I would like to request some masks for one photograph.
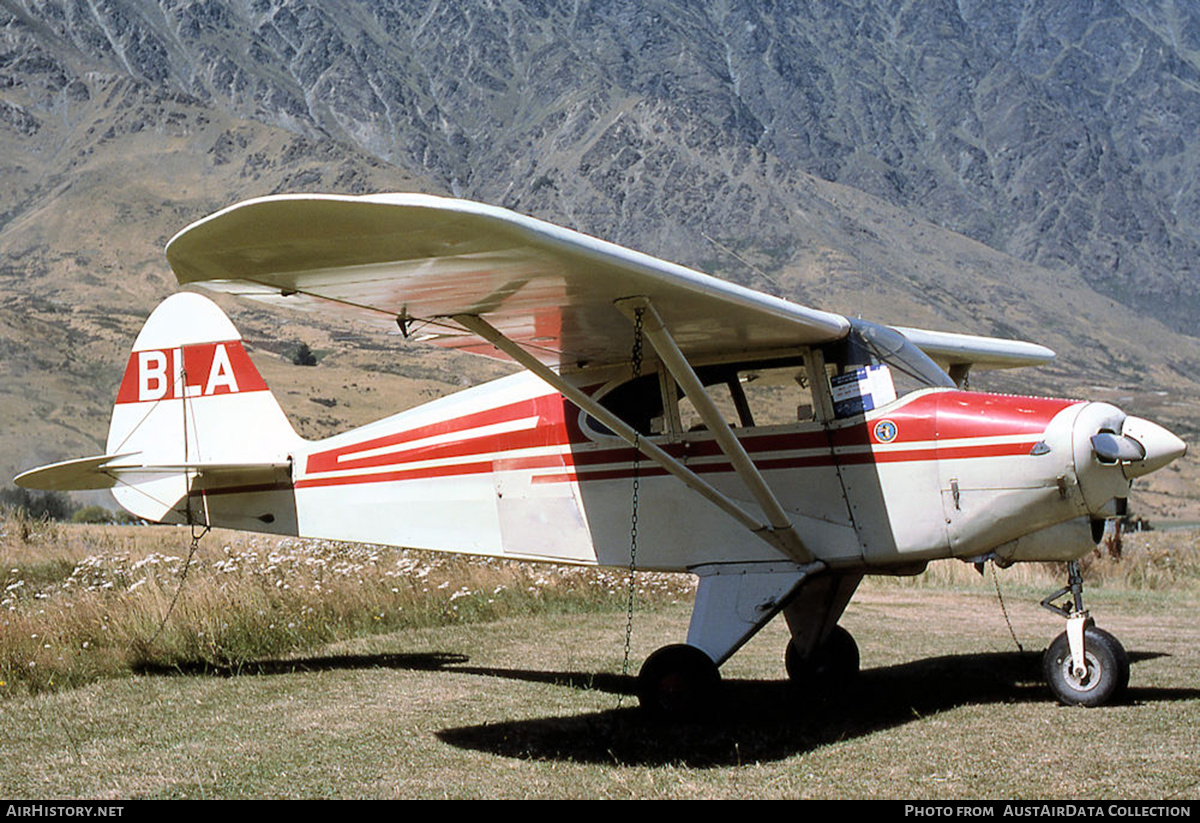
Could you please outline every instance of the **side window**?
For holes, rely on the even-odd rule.
[[[617,386],[599,399],[601,405],[644,435],[665,434],[666,426],[658,373],[651,373]],[[586,425],[596,433],[615,436],[613,432],[589,414],[586,418]]]
[[[714,367],[697,371],[724,420],[734,427],[745,428],[791,424],[813,420],[813,401],[802,359],[778,363]],[[679,400],[680,430],[684,432],[702,430],[706,428],[692,402],[681,394]]]
[[[812,421],[814,417],[812,394],[803,364],[799,362],[787,365],[748,369],[739,372],[738,378],[753,416],[755,426],[770,426]]]
[[[744,364],[721,364],[699,367],[696,372],[721,416],[733,429],[786,425],[815,421],[814,399],[803,357],[796,355],[783,360]],[[678,434],[706,430],[707,426],[691,401],[668,375],[662,379],[658,373],[651,373],[617,386],[598,398],[598,403],[644,435]],[[615,436],[614,432],[589,414],[584,419],[586,428],[597,434]],[[664,403],[663,384],[674,388],[676,403]],[[669,417],[677,412],[679,418],[673,422]]]
[[[746,407],[744,394],[731,373],[727,375],[701,372],[699,375],[718,410],[729,425],[734,427],[754,425],[752,415]],[[708,428],[690,400],[677,388],[681,432],[703,431]]]

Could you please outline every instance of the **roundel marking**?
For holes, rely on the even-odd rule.
[[[898,433],[898,428],[893,421],[885,419],[877,422],[874,428],[874,434],[877,440],[882,443],[890,443],[895,439]]]

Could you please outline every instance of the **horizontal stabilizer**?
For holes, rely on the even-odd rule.
[[[72,491],[95,490],[112,488],[116,483],[115,475],[105,470],[108,464],[131,456],[127,455],[104,455],[73,459],[44,466],[21,473],[13,480],[17,486],[28,489],[47,491]]]
[[[24,488],[48,491],[80,491],[112,488],[122,482],[122,475],[143,478],[154,475],[186,475],[191,479],[188,485],[191,492],[205,491],[256,490],[291,487],[291,463],[205,463],[145,464],[136,460],[137,454],[93,456],[55,463],[25,472],[15,478],[16,484]]]

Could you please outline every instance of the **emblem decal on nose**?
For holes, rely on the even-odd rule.
[[[893,421],[884,419],[877,422],[874,428],[874,435],[877,440],[882,443],[890,443],[895,439],[898,433],[898,429],[896,425]]]

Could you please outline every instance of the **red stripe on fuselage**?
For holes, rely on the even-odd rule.
[[[340,470],[399,464],[410,462],[541,446],[565,445],[570,441],[564,421],[564,406],[570,405],[559,395],[545,395],[511,404],[434,423],[309,455],[306,462],[306,472],[311,474]],[[470,431],[484,427],[511,422],[536,416],[539,422],[532,430],[471,438]],[[433,445],[398,450],[361,458],[352,457],[357,453],[386,448],[461,432],[465,439]]]
[[[578,426],[579,409],[558,395],[549,394],[309,455],[306,476],[296,484],[298,488],[425,479],[514,470],[563,469],[559,472],[535,477],[536,483],[631,478],[634,451],[630,446],[604,447],[587,437]],[[1055,415],[1077,401],[957,392],[926,393],[865,423],[830,430],[742,435],[742,443],[762,471],[834,465],[832,447],[842,465],[879,464],[927,460],[1027,455]],[[723,456],[714,439],[661,444],[674,457],[686,460]],[[537,416],[538,422],[534,429],[472,437],[471,430]],[[355,458],[354,454],[462,432],[463,439]],[[878,449],[873,426],[883,417],[896,424],[896,433],[887,450]],[[1018,442],[997,444],[942,443],[1012,435],[1027,435]],[[696,473],[733,471],[727,460],[691,464]],[[567,446],[574,450],[548,455],[518,455],[519,450]],[[482,459],[441,466],[410,465],[419,462],[476,456]],[[389,468],[393,469],[350,475],[310,476],[350,470]],[[645,476],[665,474],[663,469],[643,463],[639,472]],[[817,454],[791,455],[778,453],[815,450]],[[847,450],[869,445],[870,451]]]
[[[897,424],[897,435],[893,443],[932,440],[953,440],[989,436],[1042,435],[1052,419],[1061,411],[1080,401],[970,392],[934,392],[921,395],[893,411],[885,410],[872,420],[887,419]],[[875,443],[872,431],[863,430]]]
[[[880,452],[837,452],[837,462],[841,465],[882,464],[904,462],[1027,455],[1036,441],[975,446],[915,449]],[[577,467],[574,471],[534,476],[531,481],[537,483],[617,479],[631,479],[634,475],[631,464],[623,467],[604,470],[591,470]],[[762,457],[754,461],[760,471],[767,471],[834,466],[834,458],[828,454],[791,457]],[[688,467],[698,474],[735,471],[729,462],[692,465]],[[665,475],[666,471],[652,465],[648,467],[644,463],[639,469],[639,476]]]

